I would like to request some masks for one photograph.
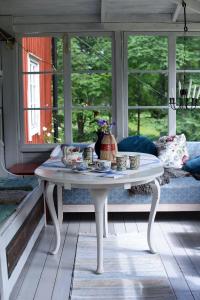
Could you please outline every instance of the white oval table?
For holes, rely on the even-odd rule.
[[[55,249],[51,252],[55,255],[58,251],[60,246],[60,227],[56,213],[53,198],[53,191],[56,184],[70,190],[73,188],[84,188],[89,190],[93,199],[95,208],[96,231],[97,235],[97,273],[101,274],[103,271],[103,236],[107,236],[107,199],[108,191],[116,187],[122,187],[125,189],[129,189],[133,186],[150,183],[152,192],[152,199],[147,234],[147,240],[151,252],[155,253],[152,243],[152,226],[155,218],[157,205],[158,205],[160,197],[160,186],[158,181],[156,178],[163,174],[164,170],[159,160],[154,155],[140,153],[141,157],[141,164],[139,169],[125,172],[129,173],[119,178],[98,177],[91,173],[84,174],[80,173],[76,173],[66,169],[50,168],[41,166],[35,170],[35,174],[39,177],[39,179],[47,182],[46,187],[46,200],[55,229],[56,237],[56,242]],[[132,152],[125,152],[126,155],[135,154]]]

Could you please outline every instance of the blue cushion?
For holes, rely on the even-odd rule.
[[[183,168],[184,170],[189,172],[192,173],[200,174],[200,156],[198,156],[194,158],[187,161],[186,162],[183,166]]]
[[[7,205],[0,205],[0,224],[8,218],[16,209],[17,205],[11,204]]]
[[[131,136],[122,140],[118,145],[118,151],[131,152],[139,152],[151,154],[156,156],[158,155],[156,146],[155,145],[151,140],[144,136]]]
[[[0,190],[21,190],[30,191],[34,189],[38,184],[38,180],[36,177],[32,176],[28,177],[22,178],[0,178]]]

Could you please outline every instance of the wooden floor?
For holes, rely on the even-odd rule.
[[[15,300],[67,300],[69,295],[71,281],[71,277],[75,254],[78,232],[95,233],[95,224],[93,215],[81,214],[67,216],[62,228],[62,238],[59,253],[55,256],[48,254],[53,245],[54,239],[54,234],[52,226],[47,226],[41,235],[30,256],[12,293],[10,299]],[[155,223],[154,234],[155,245],[161,256],[161,259],[169,279],[172,288],[177,299],[185,300],[196,299],[200,300],[200,219],[198,215],[194,218],[184,213],[173,215],[168,217],[161,215]],[[109,215],[109,233],[142,232],[147,230],[147,215],[133,214],[113,214]]]

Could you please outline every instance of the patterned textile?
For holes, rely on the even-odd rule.
[[[160,203],[177,204],[200,204],[200,181],[197,180],[190,176],[189,177],[171,178],[170,183],[165,185],[161,186],[161,190]],[[114,188],[109,192],[108,199],[108,204],[146,204],[151,203],[151,194],[132,194],[130,195],[129,191],[119,187],[120,188]],[[84,189],[73,189],[71,190],[64,190],[64,204],[75,204],[79,205],[88,204],[93,204],[92,198],[88,190]]]
[[[0,190],[19,190],[30,191],[34,189],[38,184],[38,180],[36,177],[32,176],[28,177],[22,178],[0,178]]]
[[[0,193],[0,204],[19,204],[26,196],[29,192],[30,191],[18,190],[1,190]]]
[[[15,210],[17,206],[18,205],[11,204],[5,205],[1,205],[0,203],[0,224],[8,218]]]
[[[85,235],[79,235],[77,244],[74,268],[72,278],[70,300],[111,300],[152,299],[175,300],[176,298],[171,287],[163,264],[159,254],[151,254],[147,249],[146,233],[138,233],[134,234],[125,234],[117,236],[109,235],[104,241],[104,273],[100,275],[95,274],[96,266],[96,253],[97,249],[95,236]]]
[[[163,163],[165,168],[166,167],[181,168],[183,164],[189,157],[189,156],[186,144],[186,139],[184,134],[180,134],[182,135],[170,136],[166,136],[160,137],[157,143],[156,143],[158,151],[158,157]]]

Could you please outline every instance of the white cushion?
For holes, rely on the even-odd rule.
[[[62,157],[62,153],[61,146],[59,145],[57,145],[53,150],[50,155],[50,157],[55,159],[56,158],[61,158]]]
[[[163,163],[164,167],[182,168],[183,163],[189,158],[189,156],[187,148],[186,139],[184,134],[180,134],[182,135],[170,136],[166,136],[160,137],[157,143],[156,143],[158,150],[158,157]]]

